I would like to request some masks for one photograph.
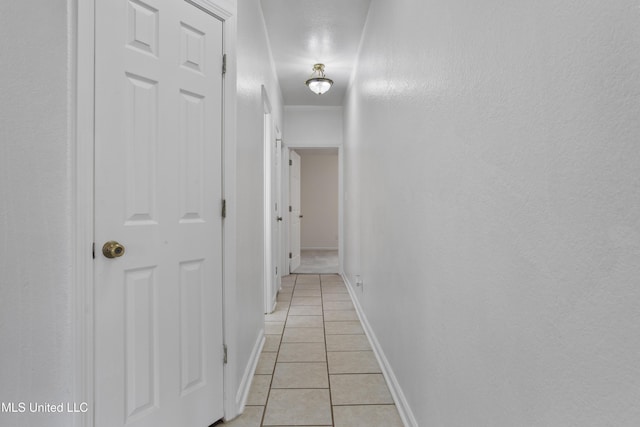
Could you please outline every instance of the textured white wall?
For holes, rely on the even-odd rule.
[[[23,2],[0,2],[0,62],[0,163],[0,402],[51,402],[72,401],[75,382],[73,335],[72,215],[73,209],[71,180],[73,141],[68,128],[71,109],[68,102],[69,76],[67,1],[55,0],[35,5]],[[37,425],[68,426],[72,423],[70,414],[14,414],[0,413],[0,425],[9,427]]]
[[[413,1],[373,0],[355,76],[345,105],[346,271],[351,280],[361,273],[365,287],[358,297],[386,354],[420,426],[640,426],[640,285],[640,11],[637,1],[553,1],[519,2],[455,0]]]
[[[278,127],[282,130],[282,105],[281,94],[271,62],[262,12],[259,0],[238,1],[238,43],[237,82],[238,90],[236,194],[237,206],[235,214],[237,219],[237,308],[236,317],[238,324],[237,337],[238,373],[238,383],[240,382],[258,335],[264,327],[263,242],[263,138],[264,112],[261,87],[264,85],[271,104],[273,117]]]
[[[301,156],[301,211],[304,217],[301,222],[301,249],[338,249],[339,240],[338,235],[338,154],[323,154],[309,153],[302,150],[297,150]]]
[[[294,147],[335,147],[341,145],[343,140],[342,134],[343,128],[343,107],[289,106],[284,107],[284,119],[286,130],[286,136],[283,141],[287,146]]]

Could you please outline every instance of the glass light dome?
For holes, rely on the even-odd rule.
[[[306,85],[308,86],[311,91],[319,95],[326,93],[330,89],[333,84],[332,80],[325,77],[324,70],[324,64],[315,64],[313,68],[313,72],[311,77],[306,81]]]

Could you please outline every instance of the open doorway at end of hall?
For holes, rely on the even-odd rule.
[[[339,273],[339,152],[338,148],[295,148],[290,154],[290,232],[291,264],[290,273]]]

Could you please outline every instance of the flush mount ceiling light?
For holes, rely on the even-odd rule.
[[[319,95],[323,94],[329,90],[333,84],[332,80],[325,77],[324,70],[324,64],[315,64],[313,67],[313,72],[310,78],[306,81],[306,85],[308,86],[311,91]]]

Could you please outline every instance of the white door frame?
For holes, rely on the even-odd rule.
[[[273,293],[273,278],[271,273],[272,255],[272,222],[271,199],[272,185],[271,178],[272,174],[271,143],[275,139],[274,130],[275,123],[273,118],[271,105],[265,87],[261,87],[263,106],[263,144],[262,142],[263,153],[262,157],[263,163],[263,281],[264,313],[269,314],[274,310],[276,297]]]
[[[344,273],[343,267],[344,263],[344,202],[345,198],[344,189],[344,171],[343,146],[339,144],[319,146],[293,145],[286,145],[286,150],[283,143],[283,157],[282,162],[283,166],[282,189],[282,204],[285,211],[288,212],[288,207],[290,203],[289,196],[290,177],[289,168],[290,151],[298,149],[329,148],[338,148],[338,187],[338,213],[339,263],[338,270],[340,274]],[[283,215],[283,246],[281,268],[286,268],[287,273],[289,263],[288,254],[290,251],[290,223],[288,215]]]
[[[282,135],[280,130],[276,123],[275,127],[276,133],[276,155],[278,158],[276,174],[276,202],[278,207],[277,214],[280,219],[277,223],[277,236],[276,234],[278,252],[274,256],[274,264],[277,269],[277,280],[278,278],[277,290],[280,291],[282,286],[281,278],[286,271],[281,268],[283,248],[282,240],[283,234],[283,221],[286,214],[283,209],[283,201],[282,190],[283,186],[282,182],[283,166],[283,160],[284,156],[282,148]]]
[[[275,174],[275,181],[274,186],[276,193],[274,198],[277,208],[275,211],[275,216],[283,219],[284,215],[282,209],[282,177],[281,173],[282,167],[282,135],[277,123],[274,122],[275,140],[276,138],[275,150],[275,154],[277,158]],[[277,249],[275,254],[272,254],[272,265],[276,267],[275,276],[277,282],[273,288],[277,294],[281,289],[281,279],[283,270],[279,267],[281,260],[281,256],[282,220],[276,222],[276,235],[272,237],[275,240]],[[272,167],[274,163],[273,158],[271,163]]]
[[[276,305],[277,295],[281,285],[279,279],[281,275],[279,251],[272,250],[275,242],[280,249],[281,224],[277,224],[278,232],[274,235],[272,226],[276,216],[281,214],[282,209],[280,196],[281,186],[277,188],[279,175],[279,171],[274,169],[274,159],[271,154],[275,151],[275,155],[280,157],[277,162],[279,167],[283,159],[280,154],[281,134],[273,115],[271,104],[265,86],[261,87],[263,106],[264,120],[263,143],[263,216],[264,238],[263,237],[264,253],[263,280],[264,288],[264,311],[266,315],[274,311]],[[276,212],[273,205],[274,200],[279,210]],[[276,194],[271,194],[275,188]],[[276,269],[280,273],[276,275]],[[271,181],[275,178],[276,182]]]
[[[71,164],[72,170],[75,230],[75,237],[71,243],[75,251],[73,270],[75,310],[74,329],[75,352],[73,364],[76,368],[74,383],[74,402],[87,402],[88,411],[81,416],[74,417],[74,427],[92,427],[94,420],[94,306],[94,266],[93,257],[94,235],[94,107],[95,5],[95,1],[74,0],[68,14],[73,30],[68,46],[73,53],[71,67],[75,69],[73,76],[76,91],[69,94],[68,104],[74,110],[75,122],[67,124],[75,136]],[[184,0],[219,17],[223,22],[223,50],[227,56],[227,71],[223,79],[223,180],[222,196],[226,200],[227,214],[223,226],[223,337],[228,349],[228,362],[224,367],[224,407],[225,419],[233,418],[239,413],[234,392],[237,388],[235,352],[237,326],[232,312],[236,302],[235,289],[236,247],[235,182],[236,146],[236,60],[237,6],[235,0]],[[224,165],[232,165],[231,169]]]

